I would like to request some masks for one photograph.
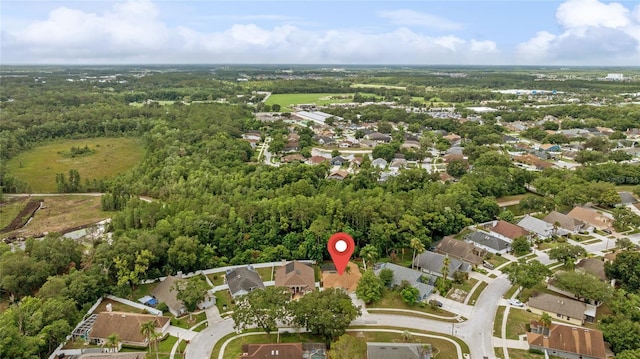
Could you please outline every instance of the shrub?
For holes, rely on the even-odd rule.
[[[542,350],[530,348],[528,351],[533,354],[544,354],[544,352]]]

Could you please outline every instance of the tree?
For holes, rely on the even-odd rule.
[[[150,353],[151,347],[151,337],[152,333],[155,333],[155,322],[154,320],[150,320],[140,324],[140,333],[146,337],[147,339],[148,348],[148,352]]]
[[[126,258],[122,258],[118,255],[113,260],[117,271],[118,285],[129,284],[133,290],[140,282],[142,275],[146,273],[150,263],[155,257],[152,252],[146,249],[144,249],[136,253],[135,259],[133,263],[130,263]]]
[[[184,303],[185,307],[189,313],[189,320],[192,321],[192,313],[197,309],[197,304],[201,302],[210,288],[205,279],[202,275],[196,275],[196,276],[186,279],[176,281],[176,282],[171,290],[177,292],[176,298]]]
[[[575,294],[576,298],[593,300],[600,302],[608,301],[611,297],[612,293],[611,288],[607,283],[601,281],[594,276],[588,273],[580,272],[569,271],[565,272],[559,272],[555,274],[555,279],[554,286]]]
[[[526,262],[522,259],[520,262],[511,264],[504,269],[503,270],[507,275],[512,284],[516,284],[526,288],[531,288],[533,287],[545,278],[551,274],[551,271],[543,264],[536,260]]]
[[[636,248],[636,244],[631,241],[628,237],[623,237],[616,239],[616,248],[620,249],[621,250],[632,250]]]
[[[277,321],[288,317],[288,303],[291,297],[290,291],[286,288],[269,286],[262,290],[254,290],[245,295],[241,296],[236,302],[236,306],[232,315],[234,322],[234,327],[238,330],[244,330],[250,325],[256,325],[261,328],[268,334],[277,329]]]
[[[336,342],[332,346],[330,353],[330,358],[335,359],[366,359],[365,355],[363,355],[366,351],[366,341],[361,338],[346,334],[340,336]]]
[[[382,279],[375,275],[371,269],[364,272],[359,281],[355,292],[357,297],[363,301],[368,304],[373,303],[381,299],[384,286]]]
[[[640,343],[640,323],[631,320],[631,319],[620,316],[608,317],[602,320],[602,322],[600,326],[603,332],[604,340],[609,343],[614,353],[619,353],[628,350],[633,350],[638,349],[638,343]]]
[[[393,270],[392,270],[388,268],[383,268],[379,273],[379,277],[382,281],[385,286],[388,287],[390,286],[393,280],[393,274],[394,276]]]
[[[292,322],[297,326],[306,328],[311,334],[320,336],[325,339],[325,343],[329,348],[332,340],[344,334],[346,329],[352,321],[361,315],[361,311],[359,307],[354,306],[350,297],[340,289],[334,288],[308,293],[296,302],[291,303],[291,308]]]
[[[528,239],[527,238],[523,236],[518,236],[520,237],[515,238],[512,243],[512,248],[516,256],[521,256],[526,254],[530,252],[530,243]]]
[[[614,220],[614,225],[613,223],[614,228],[618,231],[623,231],[627,230],[627,227],[632,226],[640,226],[640,216],[639,216],[632,212],[629,208],[625,207],[615,207],[612,212]]]
[[[574,266],[577,259],[586,256],[587,252],[583,247],[577,245],[573,245],[566,243],[560,243],[555,247],[548,251],[550,260],[551,259],[557,260],[563,263],[566,268],[572,269]]]
[[[120,344],[120,339],[118,334],[117,333],[113,333],[107,337],[105,342],[104,344],[107,348],[112,349],[109,351],[116,352]]]
[[[611,263],[605,263],[605,272],[608,278],[617,280],[620,284],[622,288],[630,292],[638,293],[640,290],[640,252],[623,251],[617,255],[615,260]]]
[[[505,209],[507,210],[502,211],[498,216],[498,219],[511,223],[515,220],[515,216],[511,210]]]
[[[632,350],[625,350],[617,354],[616,354],[615,358],[618,359],[635,359],[640,358],[640,348]]]
[[[543,327],[543,329],[548,336],[548,331],[552,323],[552,319],[550,315],[546,312],[543,312],[539,320]]]
[[[371,244],[366,244],[360,251],[360,256],[362,257],[365,271],[367,270],[367,262],[373,263],[377,259],[379,255],[378,250],[376,247]]]
[[[158,359],[159,358],[158,347],[159,340],[162,339],[162,333],[161,333],[154,331],[152,333],[151,331],[150,338],[151,340],[154,345],[154,349],[156,353],[156,359]]]
[[[610,160],[617,162],[627,161],[633,158],[634,157],[630,154],[626,152],[621,150],[616,150],[618,151],[613,151],[609,153],[608,158]]]
[[[410,246],[413,250],[412,263],[412,267],[410,268],[413,268],[416,260],[416,255],[421,253],[424,252],[425,248],[424,244],[422,242],[419,238],[413,237],[410,241]]]
[[[452,176],[452,177],[459,178],[463,176],[467,172],[466,167],[467,169],[466,162],[463,160],[451,160],[447,165],[446,169],[446,173]]]
[[[181,236],[176,239],[167,252],[168,256],[168,262],[176,271],[191,272],[196,269],[196,265],[198,261],[198,254],[202,251],[202,247],[196,238],[192,237]]]
[[[443,261],[443,265],[441,269],[442,277],[442,278],[447,279],[448,277],[449,272],[449,268],[451,261],[447,254],[444,258]]]
[[[404,302],[410,305],[413,305],[417,303],[419,298],[419,291],[416,287],[407,286],[401,290],[400,294]]]

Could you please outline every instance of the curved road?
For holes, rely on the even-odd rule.
[[[505,275],[501,275],[490,283],[481,294],[474,307],[471,318],[463,323],[450,323],[422,317],[413,317],[404,315],[382,314],[371,314],[367,313],[350,323],[354,325],[377,326],[385,326],[420,329],[444,334],[453,335],[461,339],[468,344],[471,352],[471,358],[478,359],[485,357],[491,358],[495,357],[492,341],[493,333],[493,323],[497,308],[501,298],[511,286]],[[208,319],[210,324],[187,345],[185,358],[189,359],[210,359],[213,347],[223,337],[234,332],[233,321],[229,318],[223,320],[218,315]]]

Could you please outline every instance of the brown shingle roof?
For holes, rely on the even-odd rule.
[[[140,328],[143,323],[153,320],[155,325],[156,329],[162,328],[171,318],[164,316],[158,316],[146,314],[137,314],[122,312],[100,312],[89,334],[89,338],[98,339],[104,339],[116,332],[122,342],[141,343],[145,345],[146,337],[140,333]]]
[[[586,307],[585,303],[564,297],[557,296],[545,293],[542,293],[535,297],[531,297],[528,302],[529,307],[535,308],[544,311],[555,314],[559,314],[573,318],[580,319],[584,319]]]
[[[277,268],[275,272],[275,286],[296,287],[301,287],[306,290],[311,291],[315,289],[315,277],[313,268],[302,262],[296,261],[292,261],[283,266]]]
[[[552,211],[542,220],[553,225],[557,222],[560,226],[560,227],[564,229],[573,232],[577,227],[581,227],[585,224],[582,221],[566,215],[556,211]]]
[[[602,332],[598,330],[558,324],[551,324],[548,336],[531,332],[527,333],[527,339],[530,346],[545,348],[552,350],[567,352],[591,358],[597,358],[606,359],[606,352]],[[532,330],[539,324],[532,322],[531,324]]]
[[[584,272],[592,274],[601,280],[606,281],[607,279],[604,268],[604,263],[601,259],[591,258],[584,258],[576,265],[576,269],[584,270]]]
[[[352,262],[348,262],[349,271],[345,270],[345,272],[341,275],[334,271],[323,271],[322,274],[323,284],[323,288],[340,288],[344,289],[348,292],[354,292],[361,277],[360,271],[357,265]]]
[[[483,261],[483,257],[486,251],[479,248],[470,243],[461,240],[457,240],[451,236],[446,236],[440,241],[436,247],[435,252],[449,255],[475,265],[480,265]]]
[[[501,220],[490,230],[511,239],[514,239],[521,236],[529,236],[530,232],[519,226],[502,220]]]
[[[571,217],[582,221],[590,224],[598,229],[604,229],[610,227],[611,220],[603,216],[603,215],[592,209],[580,207],[574,207],[567,215]]]
[[[182,279],[172,276],[168,276],[153,289],[151,293],[159,302],[163,302],[170,308],[173,313],[180,313],[186,310],[184,306],[183,302],[177,299],[177,291],[173,290],[172,289],[177,281]]]
[[[301,359],[303,352],[302,343],[280,343],[278,344],[248,344],[242,346],[242,353],[239,358],[252,359]]]

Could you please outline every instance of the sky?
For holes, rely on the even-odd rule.
[[[349,64],[416,65],[536,65],[595,66],[640,66],[640,1],[567,0],[435,1],[300,0],[296,1],[148,0],[83,0],[69,1],[1,0],[0,5],[0,65],[22,64]]]

